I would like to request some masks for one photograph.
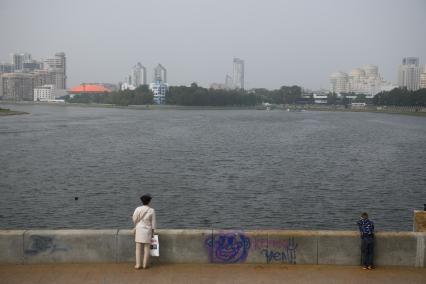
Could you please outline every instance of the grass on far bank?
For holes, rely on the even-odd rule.
[[[123,106],[111,104],[87,103],[55,103],[24,101],[26,102],[7,102],[11,104],[23,105],[21,104],[38,105],[36,104],[64,107],[72,106],[81,107],[112,108],[117,108],[137,110],[266,110],[266,107],[262,105],[252,106],[194,106],[172,105],[133,105]],[[419,112],[392,110],[357,109],[350,109],[336,108],[336,106],[312,107],[289,105],[272,105],[271,110],[303,109],[309,111],[343,112],[361,112],[380,113],[389,114],[406,115],[422,117],[426,117],[426,112]],[[8,109],[2,109],[0,106],[0,116],[23,114],[29,114],[25,112],[15,111]]]
[[[0,116],[16,115],[25,114],[29,114],[25,112],[16,111],[13,111],[9,109],[6,109],[0,108]]]
[[[414,112],[406,111],[408,112],[396,111],[390,111],[370,110],[364,110],[352,109],[354,110],[348,109],[310,109],[308,110],[315,111],[326,111],[349,112],[360,112],[379,113],[388,114],[392,115],[393,114],[402,115],[417,116],[422,117],[426,117],[426,112]]]

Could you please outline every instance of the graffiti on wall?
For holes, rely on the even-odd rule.
[[[244,233],[240,232],[233,232],[229,233],[224,233],[216,234],[210,237],[206,238],[205,243],[209,253],[211,263],[238,263],[245,262],[249,252],[250,246],[250,240]]]
[[[35,255],[39,253],[49,253],[49,254],[53,253],[57,251],[68,251],[68,247],[63,245],[59,245],[55,242],[53,237],[46,236],[32,235],[29,239],[30,244],[28,249],[25,249],[24,253],[28,255]]]
[[[277,262],[287,263],[292,264],[296,264],[296,257],[297,243],[295,243],[294,238],[290,238],[287,240],[269,240],[268,244],[268,248],[260,250],[266,259],[266,263]]]
[[[245,262],[250,253],[253,254],[261,254],[267,264],[277,262],[283,263],[296,264],[297,249],[298,245],[292,237],[285,239],[251,238],[242,232],[223,232],[206,238],[205,243],[210,259],[211,263],[241,263]]]

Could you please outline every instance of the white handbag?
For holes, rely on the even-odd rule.
[[[160,256],[159,251],[159,239],[158,235],[153,235],[153,236],[151,240],[150,251],[150,255],[153,256],[158,257]]]

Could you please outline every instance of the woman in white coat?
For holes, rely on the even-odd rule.
[[[140,270],[141,266],[141,256],[142,244],[144,248],[143,269],[146,269],[148,264],[150,253],[150,246],[152,237],[156,228],[156,223],[155,210],[149,206],[152,198],[148,193],[140,198],[142,202],[143,206],[137,207],[134,212],[133,217],[133,221],[135,225],[135,232],[136,254],[136,263],[135,268]]]

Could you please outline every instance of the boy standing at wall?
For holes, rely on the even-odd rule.
[[[374,223],[368,219],[368,214],[364,212],[361,215],[361,219],[357,222],[361,236],[361,254],[362,258],[361,261],[364,269],[373,269],[373,264],[374,242]]]

